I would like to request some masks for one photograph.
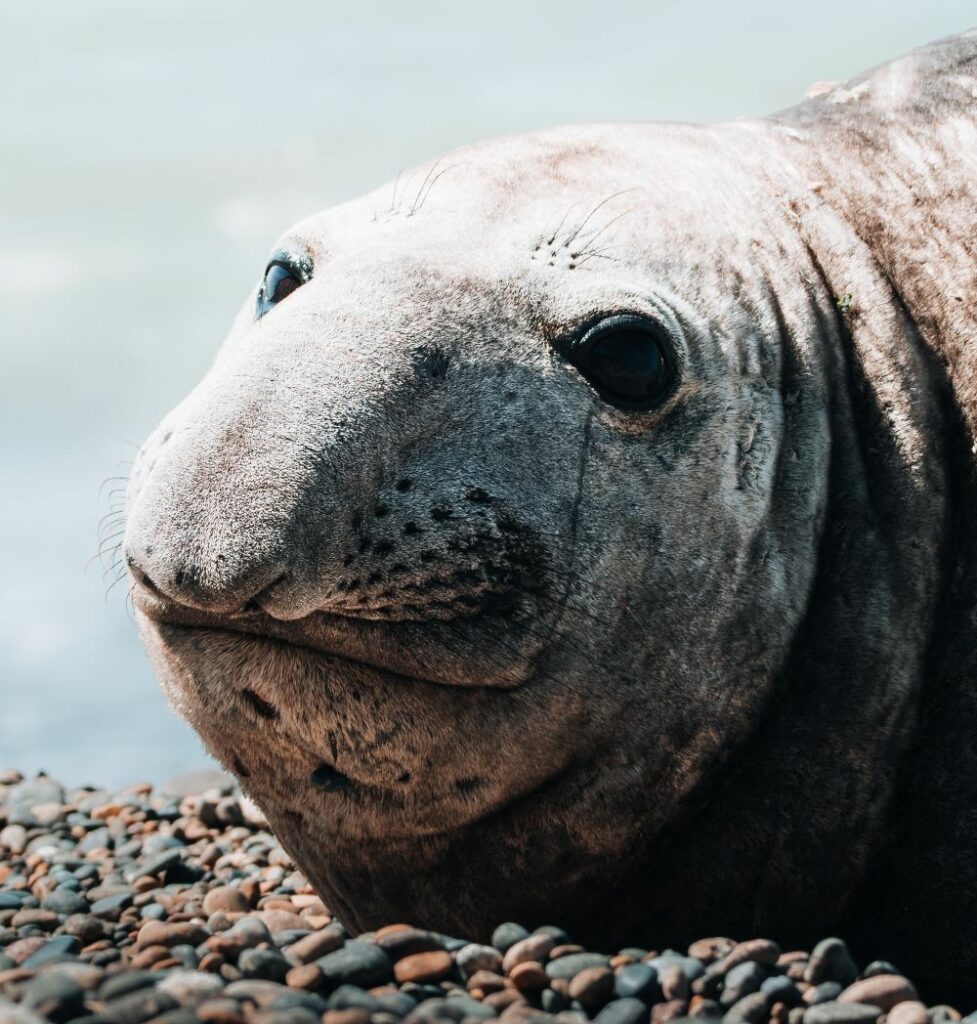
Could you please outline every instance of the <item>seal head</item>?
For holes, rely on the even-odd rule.
[[[583,126],[483,144],[452,155],[366,197],[307,219],[282,236],[209,374],[146,441],[130,481],[126,541],[141,632],[169,698],[263,809],[286,847],[340,917],[356,929],[405,918],[448,932],[487,934],[500,919],[556,920],[593,942],[766,928],[799,941],[838,921],[880,841],[902,751],[907,747],[940,589],[945,517],[942,380],[910,311],[835,192],[817,115],[714,126],[648,125]]]

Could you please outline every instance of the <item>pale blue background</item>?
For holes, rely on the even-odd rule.
[[[278,233],[294,219],[391,179],[400,168],[482,136],[582,120],[663,118],[703,120],[766,112],[796,102],[814,79],[842,78],[936,37],[971,27],[972,2],[941,0],[895,6],[890,2],[689,2],[530,0],[353,3],[178,0],[0,0],[0,574],[0,767],[46,768],[73,781],[112,783],[161,778],[206,760],[196,740],[163,703],[125,611],[121,586],[105,601],[99,565],[84,568],[96,545],[100,484],[202,373]]]

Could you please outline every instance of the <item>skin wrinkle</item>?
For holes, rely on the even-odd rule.
[[[767,933],[798,947],[832,931],[934,984],[977,983],[977,925],[960,910],[959,891],[977,886],[970,834],[977,832],[976,698],[977,540],[959,509],[977,506],[973,445],[977,403],[977,280],[972,101],[944,86],[946,69],[977,65],[977,38],[941,43],[773,118],[720,125],[584,125],[480,144],[421,168],[374,194],[303,220],[273,248],[310,254],[314,274],[255,324],[253,292],[209,374],[144,445],[127,493],[125,552],[136,573],[136,622],[171,701],[251,792],[307,876],[353,929],[404,919],[445,932],[487,937],[500,919],[557,923],[591,945],[680,943],[703,934]],[[601,398],[569,347],[602,317],[622,313],[656,319],[673,339],[680,381],[662,408],[628,413]],[[342,794],[318,792],[308,778],[323,763],[351,780]],[[249,689],[275,710],[267,719],[246,703]],[[251,600],[261,609],[235,618],[225,611]],[[490,892],[467,884],[473,873],[491,878]]]

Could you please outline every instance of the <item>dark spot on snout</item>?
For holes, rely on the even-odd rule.
[[[250,688],[246,688],[240,692],[243,699],[253,711],[261,717],[270,720],[279,718],[279,712],[271,703],[267,701]]]
[[[379,518],[387,516],[389,512],[388,506],[381,504],[377,504],[374,509],[374,515]]]
[[[379,541],[374,548],[374,553],[377,555],[385,555],[390,553],[395,550],[395,545],[389,541]]]
[[[443,522],[452,518],[452,511],[445,506],[436,506],[431,509],[431,516],[434,521],[439,522]]]
[[[399,783],[404,784],[409,783],[412,777],[410,771],[403,771],[399,776],[398,774],[396,781]]]
[[[337,792],[346,789],[349,784],[349,778],[329,764],[323,762],[310,774],[309,781],[314,788],[321,792]]]
[[[405,523],[402,529],[402,534],[406,536],[415,535],[419,534],[421,531],[417,524],[411,521]]]
[[[465,496],[468,500],[474,503],[484,504],[488,503],[492,500],[487,491],[480,487],[472,487],[466,491]]]
[[[408,478],[401,478],[396,484],[396,490],[402,493],[407,492],[412,487],[412,481]]]
[[[447,373],[450,361],[448,354],[440,349],[431,348],[423,350],[418,354],[417,369],[434,380],[443,379]]]

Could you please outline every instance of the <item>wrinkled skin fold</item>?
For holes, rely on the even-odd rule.
[[[977,35],[945,40],[770,118],[707,126],[644,124],[575,127],[480,144],[433,163],[366,197],[303,220],[275,244],[308,278],[276,304],[251,295],[207,376],[144,443],[129,486],[126,544],[141,634],[169,699],[263,809],[295,861],[352,929],[402,920],[483,938],[499,920],[560,923],[585,942],[672,944],[704,934],[769,934],[798,945],[834,930],[931,982],[974,990],[977,977],[973,620],[976,594],[973,541],[977,286]],[[624,313],[658,325],[669,340],[675,387],[652,409],[618,408],[566,356],[585,327]]]

